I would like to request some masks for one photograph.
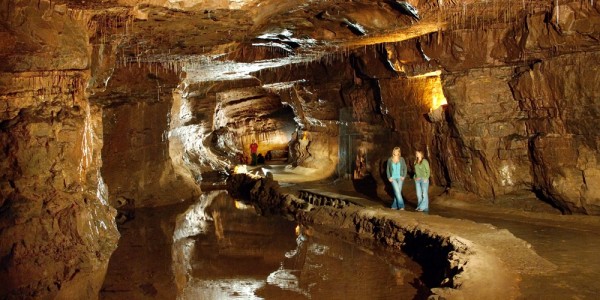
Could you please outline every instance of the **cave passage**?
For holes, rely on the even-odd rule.
[[[211,297],[229,296],[337,298],[330,290],[366,298],[388,298],[393,290],[410,298],[430,296],[444,299],[573,297],[590,299],[600,292],[600,265],[593,247],[600,238],[600,84],[600,1],[586,0],[405,0],[302,1],[294,0],[9,0],[0,4],[0,299],[59,299]],[[388,176],[388,160],[397,146],[406,164],[406,176],[401,176],[404,211],[390,210],[395,188]],[[417,186],[428,186],[429,214],[417,212]],[[299,249],[292,231],[299,223],[309,238]],[[348,285],[357,273],[365,277],[365,287]],[[417,153],[426,159],[429,173],[416,164]],[[292,224],[269,215],[284,215]],[[256,162],[251,148],[257,142]],[[240,268],[229,274],[232,264]],[[249,281],[227,281],[232,277]]]

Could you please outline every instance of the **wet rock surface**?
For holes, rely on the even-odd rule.
[[[101,175],[102,120],[100,108],[88,104],[83,95],[83,84],[87,77],[86,73],[77,71],[52,72],[0,73],[2,85],[0,96],[4,104],[1,116],[0,142],[3,149],[0,153],[1,190],[0,195],[0,254],[2,258],[0,268],[0,295],[11,298],[95,298],[102,283],[107,264],[119,236],[114,219],[117,212],[108,205],[106,186]]]
[[[434,185],[463,190],[493,201],[504,195],[531,191],[566,214],[600,215],[598,136],[595,124],[600,115],[598,77],[600,4],[596,1],[405,1],[416,10],[395,7],[388,1],[331,1],[306,3],[298,1],[139,1],[135,0],[87,1],[46,1],[18,0],[0,5],[0,223],[0,264],[1,294],[17,297],[95,297],[117,238],[114,207],[120,208],[119,222],[127,222],[134,207],[159,206],[195,198],[211,179],[220,185],[235,163],[246,161],[251,141],[256,138],[262,150],[288,154],[281,158],[294,167],[314,168],[319,177],[355,177],[356,161],[364,160],[363,172],[354,179],[361,192],[375,199],[386,199],[388,190],[383,166],[393,147],[400,146],[411,167],[414,150],[424,150],[432,165]],[[277,198],[275,184],[267,182],[251,194],[262,197],[265,210],[290,199]]]
[[[90,101],[104,107],[102,113],[103,135],[104,145],[102,149],[103,163],[101,171],[107,184],[110,204],[115,207],[120,207],[126,204],[136,207],[164,205],[196,198],[200,195],[200,190],[190,171],[171,157],[179,158],[171,154],[172,148],[170,144],[169,131],[171,130],[170,115],[174,100],[173,90],[179,82],[176,75],[163,69],[157,70],[150,65],[114,69],[111,79],[103,91],[90,96]]]
[[[597,4],[573,1],[554,6],[543,1],[485,5],[471,1],[426,4],[407,2],[418,10],[419,19],[389,3],[321,3],[298,9],[293,1],[283,6],[270,3],[138,2],[79,3],[63,1],[33,5],[25,0],[16,5],[5,8],[6,24],[16,29],[5,34],[13,40],[19,39],[37,58],[60,53],[68,59],[49,60],[74,70],[92,68],[91,89],[94,100],[118,110],[118,103],[152,102],[156,90],[161,108],[154,113],[173,114],[173,126],[135,128],[137,139],[156,139],[161,131],[171,130],[173,148],[164,142],[144,145],[162,152],[168,147],[172,158],[152,156],[146,159],[163,161],[165,171],[151,172],[161,174],[162,187],[179,176],[192,184],[217,169],[226,169],[229,161],[240,161],[236,155],[248,155],[248,145],[256,138],[264,150],[289,151],[292,164],[322,168],[325,174],[341,173],[339,165],[359,151],[369,156],[368,167],[381,196],[384,189],[381,166],[390,149],[379,147],[382,143],[399,144],[410,159],[415,148],[426,149],[434,167],[436,184],[465,189],[487,198],[529,188],[566,213],[596,214],[598,194],[589,183],[595,178],[597,149],[595,130],[580,124],[590,124],[597,110],[593,66],[582,62],[595,61]],[[157,191],[145,192],[117,180],[108,186],[112,195],[154,204],[162,195]],[[350,121],[357,133],[344,157],[340,161],[338,145],[345,135],[339,125]],[[65,35],[87,45],[86,37],[92,39],[91,52],[82,53],[61,40]],[[295,122],[273,122],[272,113],[291,108]],[[31,69],[9,64],[11,71],[61,68],[31,61]],[[449,105],[430,116],[434,97],[446,97]],[[543,149],[566,149],[574,154],[563,160]],[[8,61],[22,61],[12,47],[2,51]],[[351,28],[360,24],[368,37],[357,36]],[[190,145],[190,136],[201,136],[203,146]],[[565,66],[582,74],[559,72],[554,66]],[[205,55],[227,53],[227,58],[211,59]],[[26,35],[32,29],[43,38],[36,40]],[[353,117],[346,119],[341,109],[350,109]],[[47,12],[44,18],[32,17],[35,11]],[[173,103],[165,94],[176,89]],[[148,68],[147,74],[130,70]],[[188,195],[198,194],[190,185]],[[78,28],[84,20],[91,26]],[[108,163],[106,169],[121,170]],[[159,70],[168,70],[165,80]],[[343,52],[331,47],[344,46]],[[368,46],[384,42],[383,46]]]

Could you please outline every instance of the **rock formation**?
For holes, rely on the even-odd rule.
[[[89,102],[87,98],[86,87],[90,77],[89,35],[85,18],[77,19],[64,5],[50,6],[47,2],[33,6],[33,2],[3,3],[2,14],[3,21],[2,70],[0,77],[0,96],[2,107],[0,122],[1,157],[0,228],[0,256],[2,260],[0,267],[0,295],[9,298],[96,298],[102,284],[108,261],[116,246],[118,234],[115,222],[116,211],[108,205],[107,188],[101,173],[102,161],[101,154],[103,143],[102,108]]]
[[[424,149],[433,166],[433,184],[467,191],[488,199],[527,190],[566,213],[600,214],[600,189],[593,184],[600,179],[598,134],[594,125],[600,115],[598,77],[600,4],[595,1],[506,0],[478,1],[406,0],[418,13],[418,18],[397,10],[387,1],[327,1],[306,3],[299,1],[110,0],[106,1],[42,0],[16,0],[0,4],[0,225],[0,282],[0,294],[12,297],[95,297],[118,236],[115,213],[137,207],[164,205],[200,196],[200,187],[224,179],[233,163],[248,153],[248,144],[255,138],[263,151],[287,152],[290,165],[317,168],[322,177],[350,175],[357,152],[364,156],[374,196],[386,198],[382,165],[396,144],[410,163],[416,149]]]

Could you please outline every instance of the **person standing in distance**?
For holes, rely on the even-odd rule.
[[[391,182],[393,188],[394,194],[394,200],[391,207],[393,209],[404,210],[404,203],[401,192],[402,190],[404,180],[407,174],[407,168],[406,163],[403,157],[401,157],[401,151],[399,147],[395,147],[392,152],[392,156],[388,159],[386,171],[388,180]]]
[[[430,171],[430,167],[427,159],[425,159],[422,151],[416,151],[416,160],[414,166],[415,174],[414,178],[415,178],[416,191],[418,202],[417,206],[416,211],[429,212],[429,201],[428,194]]]
[[[252,166],[256,166],[257,164],[257,155],[258,145],[256,141],[256,140],[253,139],[251,144],[250,147],[251,154],[252,160]]]

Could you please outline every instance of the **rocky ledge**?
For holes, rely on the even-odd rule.
[[[361,237],[373,239],[385,247],[397,251],[403,251],[423,267],[422,281],[432,290],[430,298],[461,299],[514,299],[520,296],[519,284],[522,274],[541,274],[557,268],[553,264],[537,255],[528,243],[515,237],[510,231],[498,229],[488,224],[481,224],[470,221],[446,218],[414,212],[390,210],[386,208],[365,207],[351,205],[340,208],[326,205],[316,206],[308,203],[292,194],[284,192],[271,177],[260,177],[244,174],[234,174],[228,178],[227,187],[232,196],[243,198],[252,202],[261,213],[280,213],[293,218],[304,225],[322,225],[358,233]]]

